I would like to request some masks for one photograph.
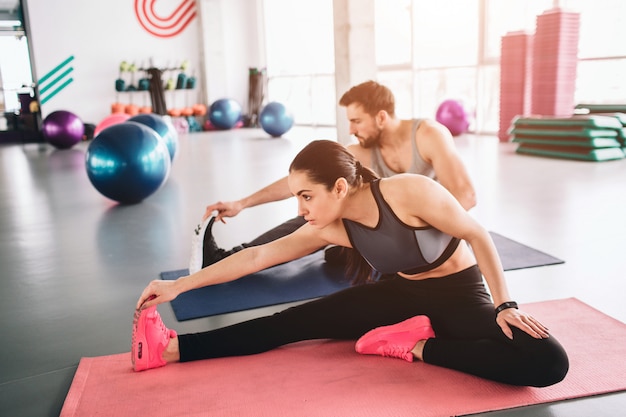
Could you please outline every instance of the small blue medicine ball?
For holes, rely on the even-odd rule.
[[[269,102],[262,110],[259,117],[259,122],[264,131],[273,137],[279,137],[288,131],[293,126],[294,120],[292,113],[286,108],[284,104],[277,102]]]
[[[241,120],[242,114],[242,107],[234,99],[220,99],[211,104],[209,111],[209,119],[212,125],[219,129],[231,129]]]

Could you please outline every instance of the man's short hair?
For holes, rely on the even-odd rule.
[[[339,102],[340,105],[346,107],[352,104],[356,103],[361,105],[366,113],[375,116],[381,110],[385,110],[390,116],[395,117],[395,99],[393,94],[390,89],[382,85],[375,81],[370,80],[352,87],[348,91],[344,93]]]

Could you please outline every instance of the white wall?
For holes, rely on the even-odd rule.
[[[334,0],[333,5],[335,60],[335,80],[336,96],[338,100],[347,91],[353,86],[369,80],[376,80],[377,68],[374,50],[376,44],[374,28],[374,0]],[[350,144],[354,140],[349,133],[349,123],[346,116],[344,107],[336,106],[336,122],[339,142],[343,144]]]
[[[181,33],[172,37],[157,37],[144,30],[136,17],[133,0],[111,0],[100,2],[77,0],[28,0],[26,4],[30,21],[30,39],[32,43],[35,77],[37,81],[67,58],[73,56],[71,77],[75,80],[41,106],[43,117],[55,110],[67,110],[79,115],[84,122],[96,124],[110,113],[110,105],[117,101],[127,103],[132,99],[129,93],[116,93],[114,86],[119,74],[120,61],[134,62],[137,66],[148,65],[150,58],[158,68],[177,65],[188,59],[191,65],[187,73],[195,72],[198,82],[195,91],[165,91],[168,108],[199,103],[209,104],[217,98],[231,97],[247,105],[248,67],[261,66],[258,50],[257,0],[197,0],[197,15]],[[200,21],[201,12],[206,4],[220,9],[220,25],[221,36],[208,36],[217,29]],[[183,0],[156,0],[155,13],[161,17],[170,14]],[[221,50],[222,56],[214,56],[205,66],[202,61],[207,49]],[[132,98],[134,104],[143,105],[149,98],[147,93],[133,93]],[[178,73],[171,73],[175,79]],[[131,78],[126,74],[128,84]],[[204,26],[205,36],[201,35]]]
[[[262,31],[259,25],[259,21],[262,10],[260,4],[262,0],[197,0],[200,10],[203,51],[205,66],[205,73],[207,101],[209,103],[221,98],[232,98],[236,100],[247,110],[248,87],[248,69],[252,67],[261,68],[265,66],[265,59],[263,51]]]

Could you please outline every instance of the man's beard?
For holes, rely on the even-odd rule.
[[[364,137],[358,137],[360,138],[359,143],[362,148],[367,149],[374,147],[379,143],[381,135],[381,130],[378,130],[375,134],[366,138]]]

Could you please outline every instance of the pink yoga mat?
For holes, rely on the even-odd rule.
[[[565,347],[570,357],[570,371],[563,382],[547,388],[512,387],[420,362],[410,363],[397,359],[357,355],[351,342],[325,341],[301,342],[258,355],[217,359],[181,364],[170,364],[162,368],[139,373],[132,372],[129,353],[81,359],[61,413],[61,417],[107,415],[139,417],[144,416],[272,416],[365,416],[370,417],[459,415],[491,411],[626,390],[626,324],[609,317],[576,299],[572,298],[524,305],[523,308],[542,320]]]

